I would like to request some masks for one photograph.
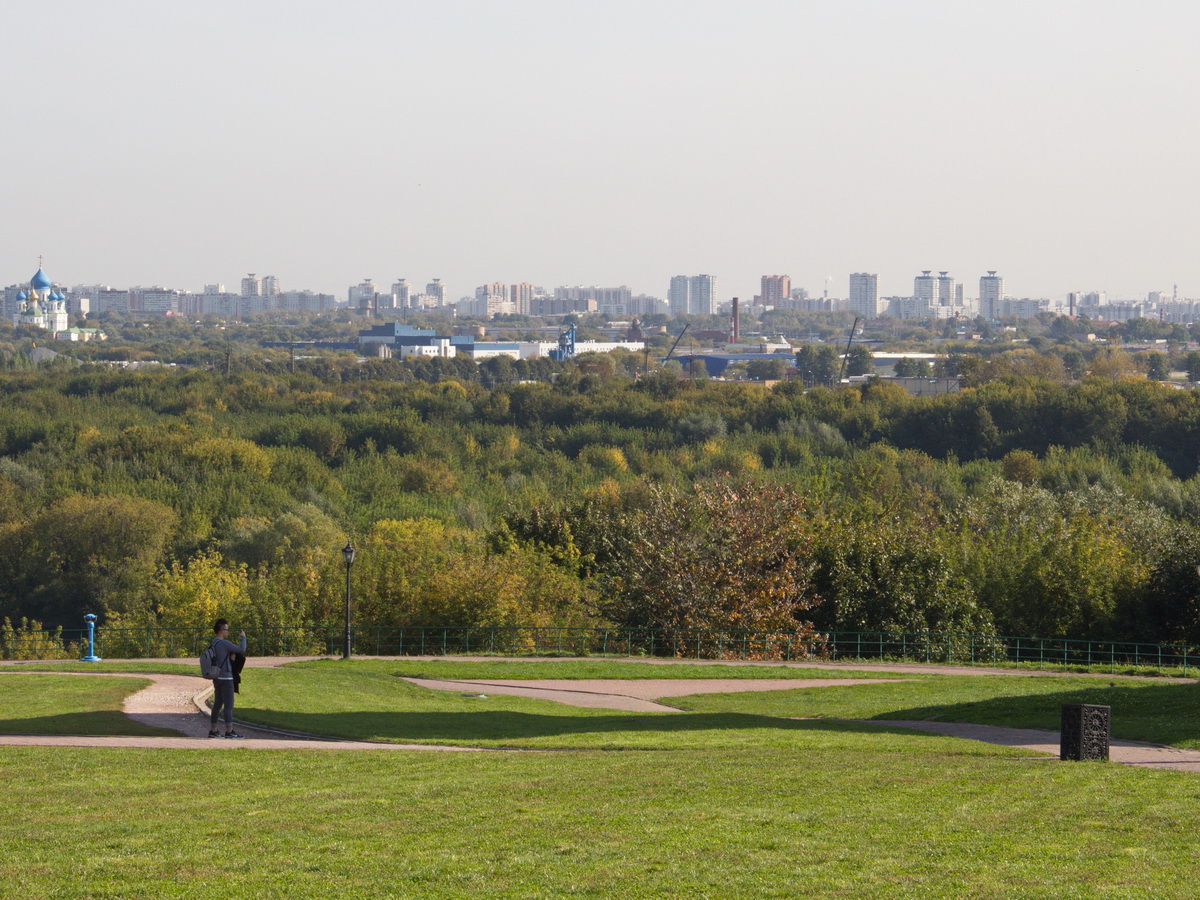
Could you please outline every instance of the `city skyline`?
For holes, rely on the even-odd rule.
[[[6,178],[0,257],[8,282],[26,278],[38,253],[60,283],[156,284],[190,290],[215,280],[235,283],[251,271],[277,273],[285,286],[341,295],[366,272],[385,285],[402,275],[419,287],[437,273],[456,299],[489,282],[614,285],[663,296],[674,274],[712,272],[724,298],[754,296],[764,273],[788,272],[795,287],[846,296],[849,272],[879,272],[882,295],[905,295],[917,271],[946,271],[969,286],[988,270],[1002,271],[1011,296],[1058,298],[1079,290],[1135,300],[1153,291],[1200,295],[1200,267],[1189,213],[1200,199],[1200,178],[1187,153],[1196,134],[1192,97],[1200,66],[1184,40],[1200,22],[1200,10],[1176,4],[1137,8],[1117,2],[1017,2],[985,8],[936,0],[787,3],[652,2],[356,3],[342,9],[265,1],[247,6],[221,0],[195,8],[121,0],[103,4],[54,0],[9,13],[9,32],[32,36],[9,49],[11,81],[0,106],[23,136],[0,149]]]

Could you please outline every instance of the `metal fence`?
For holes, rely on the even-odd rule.
[[[1194,667],[1200,652],[1190,645],[952,634],[872,632],[795,632],[711,631],[677,629],[502,626],[359,626],[352,627],[352,644],[355,655],[409,656],[479,654],[483,655],[634,656],[710,659],[780,660],[870,660],[987,665],[1038,664],[1097,667],[1146,666],[1184,670]],[[208,628],[96,628],[96,654],[110,658],[197,657],[213,636]],[[262,656],[341,655],[344,625],[254,627],[246,629],[252,654]],[[41,631],[9,628],[0,633],[0,659],[79,659],[86,649],[86,630]]]

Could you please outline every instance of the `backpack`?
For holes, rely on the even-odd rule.
[[[203,677],[210,680],[215,679],[220,675],[221,667],[216,664],[214,646],[210,645],[200,656],[199,661],[202,678]]]

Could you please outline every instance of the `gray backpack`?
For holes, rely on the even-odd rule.
[[[214,645],[210,645],[200,656],[199,660],[202,677],[212,680],[217,678],[221,672],[221,667],[216,664]]]

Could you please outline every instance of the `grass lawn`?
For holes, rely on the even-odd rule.
[[[336,734],[527,748],[572,748],[572,752],[356,752],[229,749],[141,750],[0,747],[0,776],[6,784],[5,816],[0,816],[0,898],[165,898],[207,895],[242,898],[470,897],[475,898],[585,897],[1056,898],[1192,898],[1200,836],[1193,822],[1200,784],[1195,774],[1095,763],[1067,764],[1015,750],[868,724],[783,718],[796,715],[915,717],[977,708],[999,719],[1028,716],[1073,691],[1104,691],[1114,706],[1135,701],[1181,731],[1196,718],[1181,685],[1057,677],[937,676],[901,683],[672,699],[688,713],[616,713],[507,696],[471,697],[423,690],[398,679],[398,663],[362,660],[247,671],[238,715]],[[96,711],[106,684],[124,694],[140,680],[3,674],[6,699],[25,682],[67,691],[60,699]],[[558,662],[520,664],[524,677],[566,677]],[[486,677],[475,669],[446,668],[439,677]]]
[[[95,663],[70,660],[64,661],[24,662],[0,667],[0,673],[26,671],[71,672],[178,674],[199,675],[198,659],[196,663],[176,663],[138,660],[106,661]]]
[[[625,713],[569,707],[548,701],[507,696],[427,691],[404,682],[397,675],[448,678],[507,678],[512,667],[528,678],[610,677],[623,666],[652,669],[654,677],[712,667],[683,665],[667,667],[601,661],[600,676],[574,667],[593,663],[487,663],[439,661],[435,670],[427,661],[322,661],[250,673],[239,701],[239,715],[248,720],[303,731],[368,739],[502,746],[638,748],[678,747],[690,741],[710,740],[720,745],[788,742],[788,732],[808,726],[794,719],[929,719],[1057,730],[1063,702],[1088,702],[1112,706],[1114,737],[1200,749],[1200,683],[1073,676],[899,676],[889,673],[744,667],[754,672],[797,673],[796,677],[833,676],[829,688],[687,696],[663,701],[690,713]],[[837,685],[836,678],[865,675],[910,679],[870,685]]]
[[[24,675],[0,670],[0,734],[115,735],[172,735],[176,733],[142,725],[129,719],[121,711],[124,698],[149,684],[146,679],[55,675]]]
[[[886,672],[839,669],[807,669],[767,663],[741,664],[718,664],[686,661],[657,663],[619,660],[581,659],[542,661],[483,661],[447,659],[381,660],[362,659],[351,662],[366,671],[432,679],[506,679],[529,680],[553,679],[829,679],[874,677],[885,678],[900,677]],[[293,664],[297,666],[343,665],[342,660],[326,660]]]
[[[1193,898],[1194,864],[1200,844],[1191,816],[1200,797],[1200,781],[1194,775],[1109,765],[1029,761],[1009,751],[945,738],[810,727],[793,733],[788,747],[680,748],[671,752],[492,753],[273,751],[181,751],[0,748],[7,803],[0,825],[0,897],[165,898],[204,895],[257,898],[448,897],[588,897],[1073,898]]]
[[[935,676],[917,681],[874,685],[858,685],[835,689],[690,696],[670,701],[688,711],[711,714],[728,711],[774,716],[825,717],[843,719],[921,719],[1058,730],[1063,703],[1090,703],[1112,706],[1112,737],[1166,744],[1200,750],[1200,683],[1179,683],[1150,680],[1084,678],[1065,676]]]

